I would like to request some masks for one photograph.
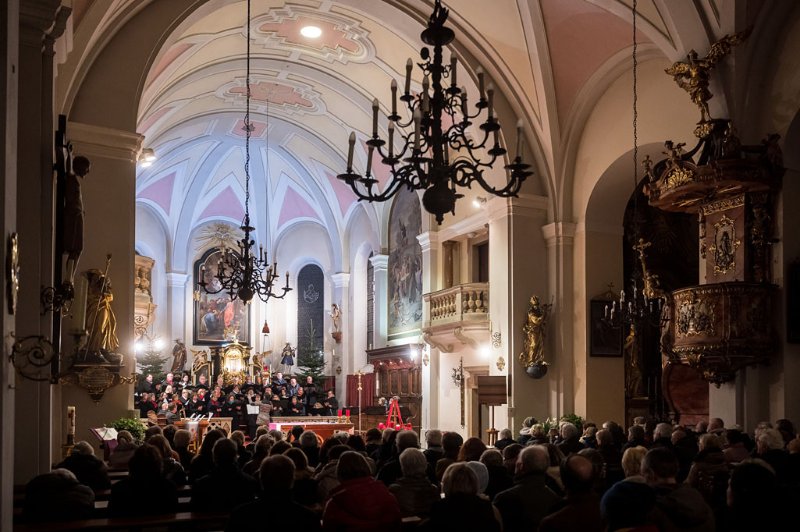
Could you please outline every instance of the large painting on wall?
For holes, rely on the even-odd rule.
[[[422,315],[422,250],[417,238],[421,231],[421,213],[418,195],[414,191],[403,190],[397,194],[391,211],[389,225],[389,246],[390,252],[388,264],[389,273],[388,284],[389,302],[388,333],[390,337],[417,330],[421,327]]]
[[[229,342],[232,334],[236,333],[240,343],[249,343],[249,306],[243,304],[241,300],[230,301],[230,297],[226,291],[222,291],[216,294],[205,292],[201,287],[199,300],[194,303],[194,323],[193,344],[198,345],[216,345]],[[222,252],[219,248],[212,248],[205,252],[201,258],[194,264],[194,286],[196,286],[202,271],[208,288],[212,292],[220,288],[219,282],[215,277]]]

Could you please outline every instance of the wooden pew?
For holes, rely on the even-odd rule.
[[[79,530],[100,531],[143,531],[159,529],[179,530],[223,530],[228,519],[228,514],[183,511],[172,514],[127,518],[100,518],[51,523],[34,523],[16,524],[13,530],[21,532],[50,532]]]

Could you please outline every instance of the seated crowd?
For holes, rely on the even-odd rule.
[[[287,435],[260,425],[253,440],[248,440],[242,431],[209,430],[195,455],[189,451],[190,433],[173,427],[149,427],[140,446],[124,430],[109,462],[116,467],[128,467],[129,474],[111,484],[107,464],[95,456],[89,443],[78,441],[71,455],[50,473],[34,478],[27,486],[24,514],[28,519],[81,519],[91,515],[94,494],[111,486],[108,507],[111,517],[155,515],[179,511],[179,488],[191,494],[187,506],[193,511],[223,515],[229,530],[259,529],[338,530],[424,530],[539,531],[693,530],[706,531],[775,529],[800,499],[800,440],[789,420],[759,424],[752,436],[736,427],[726,429],[719,418],[690,428],[638,419],[626,432],[615,422],[580,427],[564,421],[551,432],[528,417],[517,439],[508,428],[502,431],[495,447],[488,447],[476,436],[465,440],[457,432],[426,431],[424,450],[416,431],[372,428],[362,436],[338,432],[320,444],[316,434],[297,426]]]

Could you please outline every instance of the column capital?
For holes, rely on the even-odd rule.
[[[41,44],[44,37],[44,33],[52,27],[55,21],[56,13],[59,9],[62,0],[28,0],[20,3],[19,10],[19,21],[21,29],[30,30],[26,32],[21,32],[21,38],[25,38],[27,44]],[[27,34],[27,38],[23,36],[23,33]]]
[[[185,273],[173,272],[167,272],[166,275],[167,282],[169,287],[184,287],[189,278],[189,275]]]
[[[335,288],[348,288],[350,280],[351,274],[347,272],[338,272],[331,275],[332,280]]]
[[[542,232],[548,247],[552,247],[558,244],[565,245],[572,245],[576,232],[577,224],[565,222],[556,222],[542,226]]]
[[[422,249],[423,254],[428,251],[440,242],[440,236],[438,232],[427,231],[418,235],[416,237]]]
[[[68,122],[67,135],[75,146],[75,152],[82,155],[103,157],[109,159],[113,159],[136,163],[144,137],[137,133],[110,128],[75,122]]]
[[[508,198],[500,197],[494,197],[489,200],[487,204],[488,218],[490,222],[504,217],[513,216],[539,216],[543,211],[546,215],[548,208],[548,198],[544,196],[529,194],[521,194],[517,197],[512,197]]]
[[[374,254],[369,260],[373,267],[376,272],[381,271],[386,271],[388,268],[388,264],[389,254]]]

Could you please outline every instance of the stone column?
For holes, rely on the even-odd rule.
[[[456,242],[452,241],[442,242],[443,268],[443,284],[442,289],[451,288],[455,283],[455,263],[459,257],[455,255],[459,248]]]
[[[192,345],[193,325],[192,321],[187,319],[186,310],[190,304],[192,289],[187,295],[187,283],[189,279],[189,274],[178,272],[168,272],[166,276],[167,284],[167,304],[160,313],[157,309],[158,316],[156,320],[161,326],[155,326],[163,333],[167,333],[169,342],[177,338],[183,339],[186,345]]]
[[[18,36],[19,85],[24,89],[18,92],[16,113],[24,119],[18,121],[15,135],[18,165],[16,169],[17,181],[25,185],[16,189],[17,221],[21,278],[17,315],[15,336],[19,338],[40,334],[52,342],[52,313],[41,314],[40,291],[43,286],[53,286],[54,237],[53,108],[53,43],[63,29],[57,25],[59,4],[59,0],[39,0],[19,3],[18,34],[16,28],[9,34]],[[54,404],[53,387],[49,381],[33,381],[18,377],[15,392],[26,400],[15,402],[16,419],[25,420],[26,430],[15,432],[14,483],[25,483],[33,476],[50,470],[52,459],[59,457],[53,450],[62,443],[53,430],[60,430],[60,424],[52,423],[51,414],[58,406]]]
[[[0,248],[0,263],[6,265],[8,251],[5,241],[10,235],[18,230],[17,215],[17,137],[18,115],[17,103],[18,93],[19,0],[0,1],[0,148],[0,187],[3,193],[1,202],[2,244]],[[17,372],[7,361],[0,365],[0,456],[5,457],[0,462],[0,530],[12,530],[15,454],[15,397],[14,386]],[[16,328],[15,316],[4,309],[1,315],[3,338],[9,338]],[[5,287],[9,281],[5,267],[0,269],[0,285]]]
[[[495,426],[507,426],[513,430],[517,429],[523,419],[528,416],[543,418],[550,414],[549,380],[554,378],[549,374],[540,380],[534,380],[527,376],[518,356],[523,349],[523,338],[522,327],[526,320],[528,304],[531,295],[538,295],[543,303],[551,301],[547,281],[547,254],[544,237],[540,229],[546,222],[547,200],[541,196],[523,195],[518,198],[494,198],[488,201],[490,261],[489,267],[490,277],[489,313],[493,324],[493,332],[500,333],[501,343],[499,348],[492,348],[490,355],[490,368],[495,368],[498,357],[503,356],[505,363],[504,371],[495,373],[508,375],[511,391],[506,415],[496,408]],[[545,358],[552,366],[556,364],[553,352],[545,346]]]
[[[343,405],[345,400],[346,376],[361,368],[363,364],[359,365],[360,358],[352,349],[354,333],[351,326],[352,321],[350,314],[351,307],[349,286],[351,273],[339,272],[331,275],[333,286],[330,303],[325,313],[331,308],[331,304],[335,303],[339,305],[341,314],[340,319],[340,330],[342,334],[342,342],[337,344],[327,331],[325,343],[336,350],[337,360],[331,360],[332,372],[336,379],[337,398]],[[329,316],[326,331],[334,330]],[[342,368],[341,374],[336,372],[336,367],[340,364]]]
[[[421,426],[423,432],[430,428],[439,428],[439,378],[440,356],[439,350],[430,347],[430,360],[428,368],[423,367],[421,378],[422,403],[421,408],[423,415]],[[439,261],[440,253],[439,232],[428,231],[416,236],[422,249],[422,264],[423,294],[431,293],[439,288],[437,282],[440,277],[438,273],[441,268]],[[423,323],[429,322],[430,318],[429,314],[430,310],[428,304],[423,304]]]
[[[374,279],[374,345],[367,348],[374,348],[386,346],[388,330],[388,260],[389,256],[385,254],[375,254],[369,259],[373,267]]]

